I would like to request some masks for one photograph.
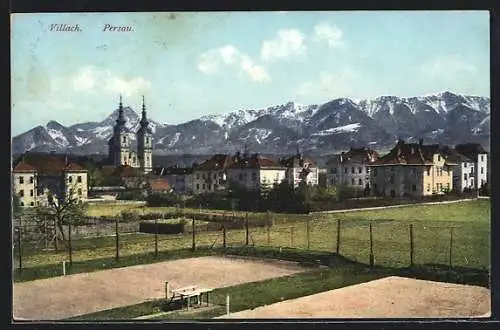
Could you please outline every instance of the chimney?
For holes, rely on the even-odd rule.
[[[423,140],[421,137],[419,140],[419,145],[422,146],[423,144]]]

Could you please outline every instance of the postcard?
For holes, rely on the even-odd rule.
[[[11,15],[12,149],[12,227],[13,321],[184,320],[271,319],[484,318],[490,316],[490,186],[491,182],[490,137],[490,57],[489,13],[485,11],[252,11],[225,12],[16,13]]]

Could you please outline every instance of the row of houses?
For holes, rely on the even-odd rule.
[[[206,160],[189,168],[171,167],[155,167],[152,172],[145,174],[136,168],[126,165],[103,166],[100,170],[102,175],[115,178],[125,186],[117,190],[111,186],[104,189],[97,187],[89,187],[89,174],[87,169],[63,156],[34,154],[26,154],[16,161],[13,170],[13,193],[18,196],[21,206],[34,206],[47,204],[49,192],[59,195],[72,193],[78,198],[86,200],[94,195],[105,194],[118,194],[129,189],[140,189],[146,194],[158,192],[175,192],[181,194],[197,194],[225,190],[233,183],[252,190],[258,190],[277,183],[286,182],[296,187],[302,182],[311,185],[319,185],[319,172],[326,172],[326,186],[347,186],[360,191],[367,195],[382,195],[395,197],[412,196],[416,197],[442,193],[453,190],[478,189],[488,182],[488,153],[478,144],[461,144],[453,148],[437,145],[424,145],[421,139],[418,143],[406,143],[399,140],[389,153],[381,156],[375,151],[367,148],[352,148],[348,151],[331,156],[326,165],[326,169],[319,169],[315,161],[298,153],[282,159],[272,159],[258,154],[238,153],[233,155],[217,154]]]

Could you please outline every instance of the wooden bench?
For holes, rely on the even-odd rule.
[[[202,294],[206,292],[206,301],[208,306],[209,300],[209,294],[213,289],[204,288],[200,288],[196,285],[179,288],[174,290],[170,291],[168,287],[168,282],[166,282],[166,290],[167,298],[171,301],[180,301],[183,308],[185,300],[188,310],[190,306],[190,301],[192,297],[197,297],[197,304],[200,305],[202,304]]]

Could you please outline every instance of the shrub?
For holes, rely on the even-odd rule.
[[[138,221],[140,220],[140,216],[138,213],[131,211],[125,211],[121,212],[121,217],[124,222],[129,222]]]

